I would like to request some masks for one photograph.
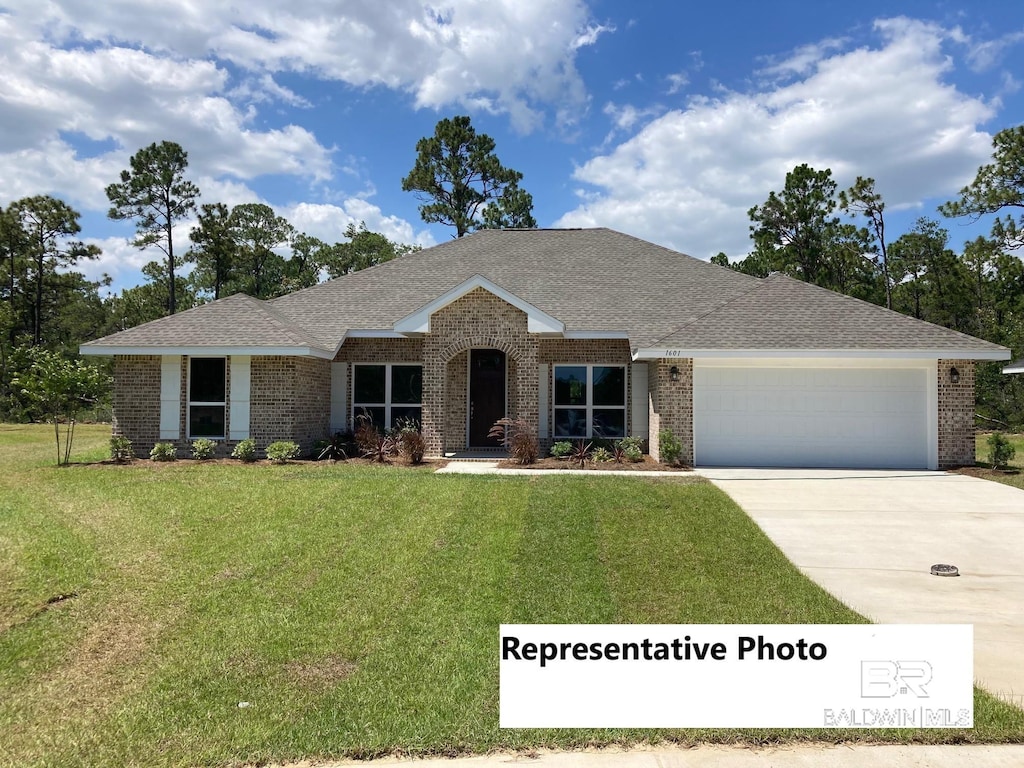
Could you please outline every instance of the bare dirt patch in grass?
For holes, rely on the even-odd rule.
[[[77,731],[84,742],[96,741],[103,738],[96,725],[125,698],[142,688],[147,678],[142,661],[147,651],[155,641],[161,626],[123,603],[109,609],[90,625],[79,639],[71,644],[59,662],[39,679],[23,712],[34,722],[61,722],[64,730],[48,729],[44,732],[15,728],[10,732],[11,744],[16,744],[22,736],[34,742],[17,745],[26,755],[36,751],[58,753],[63,745],[39,743],[39,739],[56,738],[61,732],[66,740],[69,730]],[[72,605],[78,601],[66,600],[53,604],[53,608]]]
[[[305,686],[319,689],[328,688],[347,679],[356,671],[357,667],[356,663],[337,655],[332,655],[319,659],[299,659],[285,664],[285,670],[288,676],[294,681]]]

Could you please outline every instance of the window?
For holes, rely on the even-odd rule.
[[[355,364],[353,368],[353,424],[357,424],[356,419],[365,412],[371,417],[373,425],[380,429],[393,429],[398,422],[410,419],[420,422],[422,411],[422,366],[417,364]]]
[[[226,414],[226,358],[191,357],[189,361],[188,404],[188,433],[190,438],[225,438]]]
[[[554,430],[556,438],[576,438],[587,437],[620,438],[626,436],[626,375],[624,366],[590,365],[555,365],[554,370]]]

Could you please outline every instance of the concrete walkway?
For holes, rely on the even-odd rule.
[[[697,471],[730,495],[805,574],[860,613],[879,623],[972,623],[975,627],[975,678],[981,686],[1024,707],[1024,491],[986,480],[941,472],[703,469]],[[929,575],[930,566],[939,563],[956,564],[962,575],[953,579]]]
[[[462,758],[388,759],[373,761],[374,765],[408,766],[412,768],[501,768],[512,765],[526,765],[544,768],[684,768],[692,766],[703,768],[885,768],[902,765],[910,768],[959,768],[964,765],[992,768],[1018,768],[1024,764],[1024,745],[970,746],[861,746],[803,745],[758,749],[721,746],[704,746],[696,748],[662,747],[651,749],[619,750],[615,749],[579,752],[553,752],[539,751],[528,755],[498,754]],[[366,761],[344,761],[320,767],[366,765]]]
[[[453,460],[443,467],[437,470],[436,473],[465,474],[496,474],[517,476],[538,475],[560,476],[565,475],[612,476],[655,477],[686,477],[693,475],[689,473],[676,471],[647,471],[572,469],[541,469],[519,468],[498,468],[498,461],[482,461],[478,460],[466,461]]]

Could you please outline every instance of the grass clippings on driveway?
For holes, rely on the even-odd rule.
[[[976,692],[976,727],[971,731],[603,730],[503,730],[498,727],[498,626],[502,623],[851,623],[863,620],[799,574],[726,495],[694,476],[657,480],[601,476],[521,477],[436,475],[395,467],[302,464],[253,466],[188,462],[160,465],[50,467],[51,437],[44,427],[0,427],[0,699],[0,765],[215,766],[401,754],[440,754],[663,741],[763,744],[798,740],[963,742],[1024,740],[1024,712]],[[79,461],[98,462],[105,453],[106,429],[86,428],[79,433]]]

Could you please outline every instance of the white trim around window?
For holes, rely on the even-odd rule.
[[[629,366],[619,363],[559,363],[551,366],[552,376],[552,436],[556,439],[565,439],[603,437],[614,439],[628,436],[628,405],[627,401]],[[621,373],[622,384],[621,397],[614,398],[615,402],[608,401],[595,403],[594,369],[615,369]],[[559,371],[570,374],[566,382],[574,381],[580,391],[574,396],[559,386]],[[580,371],[586,372],[583,380],[575,377]],[[606,425],[604,429],[599,426],[603,418]],[[609,394],[606,388],[603,394]]]
[[[375,362],[351,363],[352,377],[352,400],[350,425],[356,429],[359,424],[357,417],[365,409],[371,412],[383,410],[383,424],[373,423],[379,429],[392,429],[393,415],[396,410],[419,411],[415,421],[422,422],[422,362],[413,361],[408,362],[381,363]],[[418,402],[394,402],[394,368],[414,367],[419,369],[419,380],[420,396]],[[361,401],[357,399],[360,394],[357,379],[360,369],[384,367],[384,401]]]

